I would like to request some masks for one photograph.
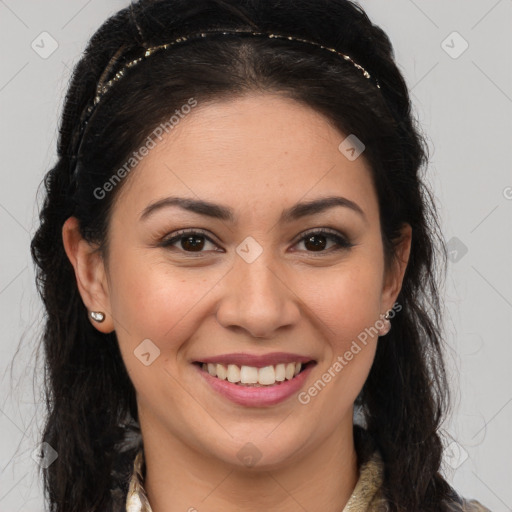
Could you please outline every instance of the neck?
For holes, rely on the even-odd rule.
[[[319,444],[299,451],[288,460],[266,468],[236,466],[214,457],[209,456],[177,439],[158,425],[151,422],[150,432],[144,425],[144,417],[140,417],[146,467],[144,486],[153,512],[163,512],[212,510],[255,512],[264,509],[285,512],[296,512],[298,508],[305,510],[321,510],[325,512],[341,512],[347,503],[359,477],[356,451],[354,446],[352,416],[347,415],[342,424]]]

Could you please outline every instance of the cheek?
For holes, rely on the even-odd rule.
[[[368,327],[372,326],[379,317],[380,311],[381,277],[379,265],[370,261],[366,264],[360,260],[357,265],[353,264],[341,265],[334,269],[321,275],[316,279],[304,280],[302,296],[309,299],[304,301],[314,314],[321,320],[330,341],[338,350],[342,351],[348,340],[357,337],[359,333]]]
[[[140,338],[153,338],[161,341],[176,328],[187,314],[200,300],[208,283],[205,279],[198,287],[198,274],[194,277],[187,275],[186,269],[173,267],[170,263],[145,255],[130,255],[122,257],[112,274],[112,286],[111,301],[112,313],[118,320],[123,333],[135,341]]]
[[[375,261],[369,261],[365,265],[360,260],[359,264],[340,267],[321,279],[317,279],[315,287],[308,285],[308,292],[310,299],[307,303],[308,308],[313,314],[312,318],[322,332],[324,341],[324,358],[321,364],[321,373],[320,377],[323,382],[317,388],[325,384],[330,390],[322,396],[325,401],[336,400],[342,410],[342,403],[352,403],[355,399],[364,383],[373,362],[378,339],[377,329],[374,325],[380,316],[381,269]]]
[[[142,256],[133,253],[122,257],[111,273],[112,290],[111,297],[111,305],[117,338],[125,365],[136,387],[154,386],[165,369],[174,373],[177,369],[190,339],[205,320],[212,315],[211,302],[207,299],[213,295],[211,291],[218,283],[223,274],[198,268],[193,269],[173,266],[159,255],[158,259],[146,254]],[[152,361],[149,366],[145,366],[143,354],[148,352],[151,356],[145,356],[147,362]]]
[[[168,263],[124,257],[112,273],[112,284],[111,305],[117,338],[124,363],[137,392],[138,397],[149,404],[157,397],[166,397],[166,403],[179,407],[179,398],[168,395],[169,389],[175,388],[177,384],[172,377],[177,370],[176,361],[181,348],[197,327],[197,317],[205,290],[200,287],[197,279],[187,278],[183,269],[171,269]]]

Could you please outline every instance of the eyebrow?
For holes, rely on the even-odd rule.
[[[157,201],[147,206],[143,211],[140,217],[141,221],[147,219],[150,215],[163,208],[177,206],[185,210],[201,215],[228,222],[235,224],[237,220],[233,210],[225,206],[206,201],[189,198],[175,197],[168,197]],[[283,211],[279,220],[280,223],[287,223],[295,221],[305,217],[321,213],[329,209],[336,207],[346,207],[356,212],[367,222],[366,215],[360,206],[356,203],[346,198],[339,196],[330,196],[305,202],[299,203]]]

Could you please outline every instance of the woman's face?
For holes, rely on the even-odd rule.
[[[366,159],[338,149],[345,137],[320,114],[297,102],[275,95],[253,94],[240,99],[195,107],[149,152],[127,178],[114,205],[109,230],[108,266],[83,278],[82,296],[88,309],[108,312],[106,321],[96,327],[106,332],[115,329],[123,359],[136,391],[142,429],[164,441],[202,454],[238,466],[257,459],[260,466],[282,464],[313,450],[352,426],[353,404],[366,379],[374,358],[378,338],[370,328],[380,325],[382,314],[392,308],[399,292],[408,256],[410,237],[402,245],[403,264],[385,274],[377,198]],[[244,380],[276,384],[244,386],[234,383],[240,376],[239,366]],[[295,362],[302,362],[305,370],[292,379]],[[213,377],[202,369],[201,362],[209,362]],[[181,207],[168,199],[190,200]],[[324,205],[320,200],[343,197]]]

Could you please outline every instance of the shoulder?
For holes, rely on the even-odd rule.
[[[448,512],[491,512],[491,510],[486,507],[476,500],[462,497],[457,493],[453,487],[449,486],[450,488],[450,495],[446,502],[446,506],[445,510]]]
[[[364,498],[368,501],[367,508],[357,507],[350,502],[346,510],[364,510],[368,512],[384,512],[390,510],[382,488],[383,478],[385,467],[381,454],[374,440],[365,429],[355,424],[354,431],[354,437],[358,459],[361,464],[361,476],[354,493],[359,499]],[[476,500],[462,497],[443,477],[440,477],[444,487],[448,489],[448,493],[443,503],[442,512],[493,512]]]
[[[473,499],[468,499],[461,496],[451,487],[451,495],[443,501],[443,506],[439,509],[445,512],[493,512],[478,501]],[[386,512],[391,510],[388,503],[380,489],[375,495],[371,503],[371,506],[366,510],[374,512]]]
[[[491,510],[486,507],[476,500],[470,499],[460,498],[460,501],[451,501],[447,502],[446,512],[491,512]]]
[[[463,509],[469,512],[491,512],[490,510],[479,502],[475,500],[463,500],[463,505],[465,508]]]

